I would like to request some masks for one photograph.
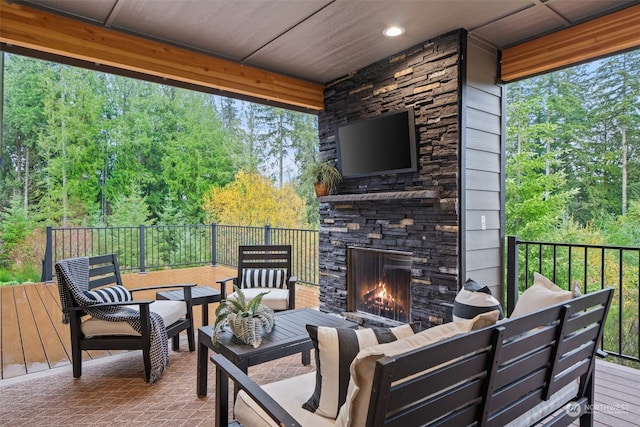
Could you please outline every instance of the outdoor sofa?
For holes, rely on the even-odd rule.
[[[581,426],[593,425],[594,381],[594,364],[613,290],[605,289],[586,295],[565,301],[527,313],[521,308],[519,317],[513,317],[482,327],[497,320],[497,312],[484,313],[473,319],[446,323],[391,342],[361,349],[351,364],[349,370],[350,379],[345,402],[334,419],[302,408],[310,397],[333,372],[312,373],[297,376],[260,387],[222,355],[215,355],[210,358],[216,367],[216,426],[229,425],[229,380],[233,381],[238,392],[234,410],[237,421],[246,426],[367,426],[462,425],[515,426],[532,425],[544,419],[554,425],[569,425],[578,418]],[[529,309],[540,304],[537,298]]]

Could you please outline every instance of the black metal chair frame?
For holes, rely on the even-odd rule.
[[[243,270],[251,268],[281,268],[286,269],[286,284],[289,292],[288,305],[288,309],[295,309],[295,286],[298,278],[292,275],[292,252],[291,245],[240,245],[238,249],[238,275],[217,281],[220,286],[222,300],[226,298],[226,284],[231,281],[238,286],[241,279]]]
[[[145,370],[145,380],[149,382],[151,369],[150,349],[151,345],[151,332],[150,311],[149,307],[153,300],[139,300],[123,302],[96,304],[91,307],[112,306],[139,305],[142,327],[141,336],[114,335],[110,336],[85,336],[81,330],[82,319],[87,313],[77,303],[68,289],[64,289],[66,296],[73,305],[69,310],[69,314],[72,351],[73,377],[78,378],[82,376],[82,350],[142,350]],[[195,351],[193,319],[191,299],[191,289],[196,284],[181,284],[177,285],[163,285],[129,289],[132,294],[140,291],[177,288],[182,288],[184,293],[184,299],[187,306],[187,315],[171,325],[165,325],[168,338],[172,339],[172,350],[179,350],[179,333],[186,330],[188,339],[189,351]],[[104,286],[115,285],[123,285],[116,254],[89,257],[89,290]]]

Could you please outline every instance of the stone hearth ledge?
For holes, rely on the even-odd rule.
[[[346,194],[323,196],[318,198],[319,202],[323,203],[326,202],[340,202],[355,201],[378,200],[389,200],[412,199],[435,199],[439,198],[439,192],[432,190],[418,190],[414,191],[377,192],[358,194]]]

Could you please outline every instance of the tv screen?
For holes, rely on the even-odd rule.
[[[413,172],[417,171],[417,159],[416,136],[413,109],[410,108],[373,117],[338,126],[336,130],[338,165],[344,178],[394,173]]]

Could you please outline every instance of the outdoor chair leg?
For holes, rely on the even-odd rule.
[[[150,347],[145,347],[147,348],[143,348],[143,357],[145,373],[145,380],[147,383],[150,381],[151,371],[151,366]]]
[[[72,358],[73,378],[80,378],[82,374],[82,351],[76,343],[74,342],[72,349]]]
[[[194,334],[193,319],[191,325],[192,326],[187,329],[187,334],[189,350],[191,352],[195,351],[195,343]]]

